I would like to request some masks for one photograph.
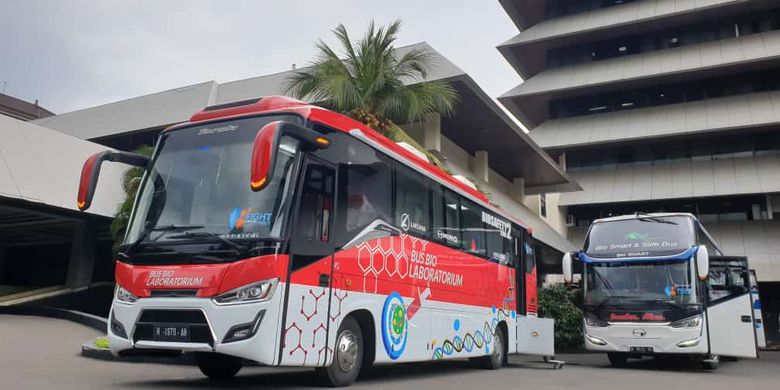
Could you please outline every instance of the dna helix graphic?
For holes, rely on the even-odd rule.
[[[478,330],[472,334],[467,332],[462,338],[457,335],[451,339],[445,339],[440,347],[436,347],[433,352],[433,359],[438,360],[451,355],[465,351],[469,353],[475,349],[487,348],[487,353],[490,353],[489,348],[493,340],[495,330],[499,322],[506,319],[509,315],[503,310],[496,310],[494,307],[494,316],[490,322],[485,322],[482,330]]]

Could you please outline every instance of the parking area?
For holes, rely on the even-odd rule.
[[[99,333],[89,328],[63,320],[34,317],[0,315],[0,374],[3,389],[31,389],[46,388],[69,389],[139,388],[147,389],[188,388],[304,388],[317,386],[317,378],[312,370],[293,369],[249,368],[242,370],[233,382],[215,385],[204,378],[196,367],[139,363],[108,362],[80,357],[79,352],[80,346],[84,341],[97,337]],[[664,364],[650,360],[633,363],[626,369],[611,368],[603,355],[561,355],[569,364],[561,370],[554,370],[532,358],[512,357],[510,366],[498,371],[488,371],[472,368],[467,361],[400,365],[377,367],[361,376],[353,388],[407,389],[412,388],[441,389],[518,387],[540,389],[605,389],[630,386],[632,390],[649,389],[669,389],[683,385],[694,385],[708,390],[742,388],[748,383],[751,389],[775,388],[780,380],[780,352],[763,353],[761,359],[722,363],[721,368],[713,372],[702,371],[694,364]]]

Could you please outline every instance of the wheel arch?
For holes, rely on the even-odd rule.
[[[374,317],[371,312],[365,309],[359,309],[349,313],[347,316],[353,317],[358,323],[363,334],[364,347],[363,354],[363,366],[364,368],[372,365],[375,360],[376,348],[376,327]]]

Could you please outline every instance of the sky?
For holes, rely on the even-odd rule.
[[[98,1],[24,0],[2,0],[0,4],[0,36],[4,39],[0,54],[0,90],[5,83],[4,93],[29,101],[39,100],[42,106],[58,114],[210,80],[225,82],[288,70],[294,64],[305,67],[316,53],[314,45],[319,37],[333,44],[331,29],[343,23],[352,36],[360,37],[371,19],[385,25],[396,19],[403,20],[397,46],[425,41],[467,73],[493,98],[519,84],[522,80],[494,47],[519,33],[497,0],[391,0],[387,1],[329,0],[218,1],[196,0],[102,0]]]

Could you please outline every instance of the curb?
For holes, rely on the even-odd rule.
[[[4,306],[0,308],[0,314],[13,315],[21,315],[38,316],[62,319],[72,321],[105,333],[108,326],[108,322],[106,318],[78,311],[44,306]]]
[[[81,352],[81,356],[88,358],[99,360],[116,362],[139,363],[169,364],[174,365],[197,365],[195,354],[184,354],[175,357],[147,355],[134,355],[118,357],[113,355],[110,350],[96,347],[93,341],[89,341],[82,344]]]

